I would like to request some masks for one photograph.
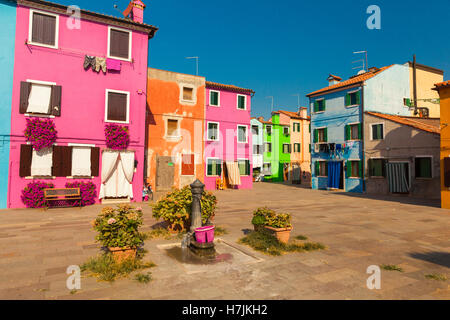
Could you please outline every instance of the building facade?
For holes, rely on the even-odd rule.
[[[371,194],[399,194],[430,199],[440,199],[440,162],[439,158],[440,148],[440,138],[439,119],[425,119],[413,117],[405,117],[369,112],[364,113],[364,134],[365,155],[365,175],[366,193]]]
[[[440,126],[441,130],[440,151],[440,169],[441,175],[440,179],[441,193],[441,207],[445,209],[450,209],[450,131],[449,127],[450,121],[450,81],[446,81],[435,84],[435,89],[438,93],[440,98]]]
[[[402,65],[392,65],[381,69],[372,68],[367,72],[354,76],[347,80],[341,82],[339,77],[329,75],[329,86],[306,95],[310,98],[311,118],[311,139],[312,189],[340,189],[349,192],[356,192],[360,193],[365,190],[364,181],[364,137],[363,112],[369,111],[406,116],[410,115],[410,110],[404,103],[404,98],[410,98],[409,67]]]
[[[0,18],[2,22],[2,28],[0,32],[0,37],[2,45],[0,48],[0,67],[2,71],[2,76],[0,80],[0,114],[2,115],[0,119],[0,209],[7,207],[8,189],[9,164],[11,132],[11,112],[12,92],[13,80],[14,60],[16,21],[16,5],[14,1],[0,0]]]
[[[204,181],[203,143],[205,111],[205,77],[189,75],[149,68],[148,72],[147,97],[147,124],[146,181],[157,191],[167,191],[173,187],[181,188],[193,182],[197,179]]]
[[[34,181],[50,182],[58,188],[64,188],[67,182],[88,181],[95,183],[98,201],[141,201],[144,175],[145,114],[147,79],[148,42],[158,29],[143,23],[143,7],[141,1],[131,1],[126,18],[117,18],[82,10],[79,26],[68,14],[67,6],[36,0],[18,0],[15,57],[15,66],[13,78],[11,136],[15,138],[10,147],[10,161],[8,207],[22,207],[21,193],[27,184]],[[52,123],[58,134],[52,146],[39,150],[24,137],[24,130],[32,123],[39,123],[44,121]],[[127,131],[129,138],[128,146],[115,148],[114,141],[107,146],[107,135],[113,132],[106,128],[110,125],[116,125],[122,132]]]
[[[219,178],[224,188],[228,188],[247,189],[252,188],[253,179],[252,152],[252,140],[250,120],[251,106],[251,99],[254,93],[253,90],[241,88],[231,85],[227,85],[206,81],[205,142],[205,183],[207,191],[216,189]]]
[[[252,163],[253,171],[258,173],[258,174],[262,172],[262,169],[264,161],[264,140],[263,123],[259,120],[255,118],[251,118],[251,123],[252,145],[253,149],[252,154]]]

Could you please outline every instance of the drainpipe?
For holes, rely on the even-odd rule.
[[[414,53],[413,58],[413,90],[414,108],[414,115],[416,115],[418,114],[417,97],[417,87],[416,70],[417,70],[416,65],[416,56]]]
[[[361,87],[361,126],[362,138],[361,142],[362,154],[362,176],[363,192],[367,191],[366,190],[365,177],[365,162],[366,164],[365,157],[365,146],[364,142],[365,140],[364,127],[365,129],[364,122],[364,82]]]

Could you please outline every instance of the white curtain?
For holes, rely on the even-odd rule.
[[[134,171],[134,152],[120,152],[104,151],[102,157],[102,185],[101,185],[99,198],[101,199],[105,197],[128,197],[133,198],[133,192],[132,183]]]
[[[27,112],[34,113],[42,113],[47,114],[49,111],[51,92],[51,86],[45,85],[36,84],[32,84],[28,104]]]
[[[83,147],[73,147],[72,150],[72,176],[91,176],[91,148]]]
[[[32,153],[31,174],[33,176],[51,176],[52,174],[52,162],[53,164],[52,157],[52,148],[46,148],[39,151],[36,151],[34,148]]]

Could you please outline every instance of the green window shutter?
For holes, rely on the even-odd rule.
[[[217,174],[220,178],[222,171],[221,161],[220,161],[216,163],[217,169]]]
[[[315,173],[316,177],[319,176],[320,172],[319,173],[320,169],[320,166],[319,161],[316,161],[315,164]]]
[[[311,144],[309,144],[309,151],[311,154]]]
[[[369,177],[372,176],[374,176],[374,171],[375,171],[374,167],[374,163],[373,159],[369,159],[368,161],[369,173]]]
[[[323,109],[320,111],[325,111],[326,109],[326,101],[324,98],[323,103]]]
[[[207,175],[212,175],[212,165],[213,164],[209,163],[207,165]]]
[[[386,177],[386,170],[387,160],[383,159],[382,162],[382,176],[385,177]]]
[[[248,160],[246,160],[246,175],[250,175],[250,161]]]
[[[314,129],[314,137],[313,142],[316,143],[318,142],[318,129]]]
[[[347,161],[346,164],[346,176],[347,178],[351,177],[352,173],[352,163],[351,161]]]
[[[363,177],[363,162],[361,159],[359,162],[359,175],[362,179]]]
[[[361,92],[360,90],[356,92],[356,104],[359,105],[360,105],[361,101]]]
[[[314,104],[314,112],[317,112],[319,107],[318,101],[315,101]]]
[[[345,106],[349,106],[351,102],[350,94],[346,94],[345,99]]]
[[[351,127],[352,126],[348,125],[346,127],[346,140],[350,140],[351,138]]]
[[[362,139],[362,125],[360,122],[358,125],[358,138],[361,139]]]
[[[327,128],[324,128],[324,142],[328,142],[328,139]]]
[[[311,124],[309,124],[309,133],[311,133]]]

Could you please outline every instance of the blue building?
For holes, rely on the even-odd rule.
[[[310,98],[311,122],[311,143],[312,189],[340,189],[349,192],[356,192],[360,193],[365,191],[364,180],[364,136],[363,113],[368,111],[405,116],[412,114],[410,108],[405,106],[404,99],[410,98],[410,87],[409,68],[404,65],[393,65],[381,68],[372,68],[366,72],[352,77],[344,81],[339,77],[332,75],[328,78],[329,86],[313,92],[306,96]]]
[[[7,208],[7,194],[8,190],[10,139],[11,125],[11,114],[12,92],[15,44],[16,16],[16,1],[0,0],[0,19],[2,26],[0,33],[0,63],[0,69],[2,72],[0,79],[0,164],[0,208]]]

